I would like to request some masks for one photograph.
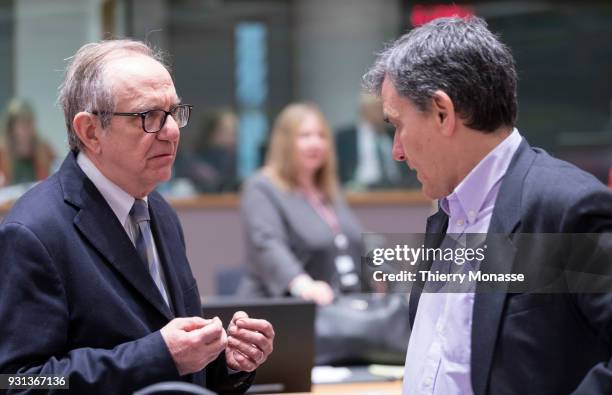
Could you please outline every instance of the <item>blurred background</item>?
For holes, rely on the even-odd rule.
[[[245,259],[236,194],[243,180],[262,165],[272,121],[287,103],[306,100],[317,104],[328,119],[337,138],[340,176],[350,203],[367,230],[382,233],[422,231],[432,203],[420,195],[414,174],[383,157],[372,154],[368,165],[360,168],[361,153],[350,136],[365,122],[381,133],[381,147],[388,147],[389,131],[379,124],[376,104],[360,95],[360,79],[384,44],[405,32],[436,17],[473,14],[483,17],[514,53],[519,75],[519,130],[530,142],[582,167],[607,184],[612,163],[612,1],[491,1],[315,0],[0,0],[0,203],[7,211],[11,201],[59,166],[68,150],[63,116],[56,103],[57,88],[62,79],[65,62],[84,43],[105,38],[128,37],[147,41],[166,51],[178,92],[184,102],[195,105],[192,119],[183,132],[173,180],[159,188],[174,202],[185,228],[189,256],[203,294],[215,294],[214,268],[240,266]]]

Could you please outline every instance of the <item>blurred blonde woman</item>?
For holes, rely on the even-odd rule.
[[[45,179],[49,174],[52,162],[55,156],[50,146],[41,140],[36,131],[34,112],[30,104],[24,100],[13,99],[8,106],[0,133],[0,187],[5,185],[31,182]]]
[[[298,103],[289,105],[278,115],[273,128],[265,166],[245,183],[241,201],[241,211],[246,232],[248,276],[240,291],[241,295],[262,296],[275,296],[292,295],[321,304],[329,304],[337,293],[360,290],[359,265],[362,250],[361,227],[339,192],[336,170],[336,159],[330,127],[320,110],[314,104]]]

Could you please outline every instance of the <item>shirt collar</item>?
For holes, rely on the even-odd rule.
[[[507,137],[485,156],[470,172],[453,191],[451,194],[441,200],[440,206],[451,218],[459,213],[452,212],[450,202],[458,201],[458,205],[463,211],[468,223],[475,221],[484,205],[485,201],[491,198],[490,194],[506,173],[512,158],[520,145],[522,138],[518,131],[515,127],[511,134]]]
[[[95,186],[109,205],[122,225],[125,226],[130,211],[136,199],[126,192],[106,177],[102,173],[82,150],[77,156],[77,162],[79,166]],[[147,201],[147,196],[143,200]]]

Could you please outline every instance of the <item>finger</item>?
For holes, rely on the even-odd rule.
[[[265,353],[268,354],[272,351],[272,341],[266,337],[261,333],[248,330],[244,329],[239,329],[235,335],[230,336],[240,341],[257,347]]]
[[[324,306],[330,304],[331,302],[330,300],[323,297],[317,297],[314,301],[317,305],[322,306]]]
[[[335,296],[333,291],[330,286],[326,283],[322,283],[322,286],[320,294],[323,304],[328,304],[332,302]]]
[[[238,350],[244,355],[249,358],[256,363],[260,363],[264,360],[266,356],[264,352],[256,346],[252,344],[243,342],[234,337],[229,336],[228,341],[228,346],[234,350]]]
[[[254,362],[250,360],[238,351],[234,351],[233,354],[234,359],[239,366],[241,368],[238,370],[244,371],[251,372],[256,369],[258,365],[254,363]]]
[[[246,312],[242,311],[238,311],[233,315],[232,322],[233,322],[241,318],[249,318],[248,314]]]
[[[317,294],[304,294],[303,293],[302,298],[307,301],[311,301],[317,303],[318,303],[318,301],[316,295]]]
[[[190,333],[194,335],[197,342],[202,343],[207,345],[212,343],[223,337],[224,331],[222,325],[218,322],[212,322],[207,325]]]
[[[197,329],[201,328],[205,326],[209,323],[209,320],[204,319],[200,317],[187,317],[185,318],[176,318],[173,320],[176,327],[183,330],[188,332]]]
[[[316,297],[316,298],[315,302],[320,305],[325,305],[329,304],[333,301],[333,297],[334,297],[333,293],[329,292],[330,293],[319,293]]]
[[[222,322],[218,316],[214,316],[212,320],[210,320],[210,323],[214,323],[220,325],[222,327],[223,327],[223,323]]]
[[[236,321],[236,324],[240,330],[242,328],[260,332],[269,338],[273,338],[275,334],[272,326],[267,320],[259,319],[248,318],[246,319],[241,319]]]
[[[237,329],[235,324],[236,320],[243,318],[248,318],[248,315],[243,311],[239,311],[235,313],[234,314],[230,323],[228,327],[228,331]]]
[[[333,291],[331,287],[325,282],[318,282],[317,285],[317,292],[326,295],[333,294]]]
[[[225,350],[225,355],[226,363],[229,368],[233,370],[238,371],[242,370],[241,366],[235,361],[234,352],[229,346]]]
[[[224,331],[223,331],[222,335],[216,340],[211,343],[207,344],[206,347],[210,348],[216,352],[217,354],[224,350],[227,346],[228,342],[228,339]]]
[[[210,342],[205,344],[203,342],[197,343],[199,344],[191,349],[195,352],[201,353],[203,355],[211,356],[215,358],[222,352],[226,349],[227,345],[227,338],[223,332],[221,336],[214,340]]]

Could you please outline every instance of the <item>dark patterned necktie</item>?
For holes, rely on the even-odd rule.
[[[169,305],[168,297],[160,273],[161,267],[154,253],[154,241],[150,226],[150,219],[147,202],[137,198],[130,212],[130,216],[136,226],[136,231],[135,244],[138,254],[143,262],[147,265],[150,274],[153,280],[160,292],[167,305]]]

